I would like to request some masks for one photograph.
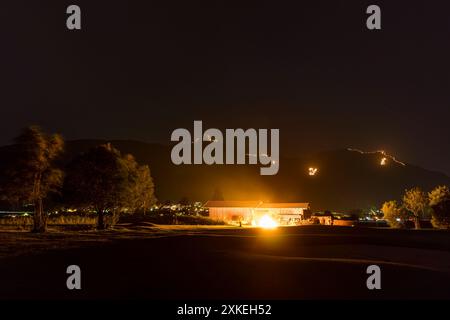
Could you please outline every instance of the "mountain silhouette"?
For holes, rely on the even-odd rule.
[[[220,190],[226,200],[254,200],[284,202],[310,202],[313,210],[323,210],[327,209],[339,211],[380,206],[386,200],[400,199],[405,189],[418,186],[427,191],[440,184],[450,185],[450,178],[442,173],[432,171],[400,161],[380,151],[367,153],[350,149],[331,150],[301,157],[280,158],[280,168],[278,174],[273,176],[261,176],[259,170],[261,165],[173,165],[170,158],[171,146],[128,140],[67,140],[63,163],[68,163],[72,157],[94,146],[109,142],[123,153],[130,153],[142,164],[148,164],[155,183],[157,198],[161,201],[169,200],[177,201],[185,197],[191,201],[205,201],[211,198],[216,190]],[[14,157],[15,147],[11,146],[0,147],[0,168],[5,168]],[[309,175],[309,168],[317,169],[314,175]]]

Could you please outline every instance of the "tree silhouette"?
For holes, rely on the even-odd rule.
[[[154,201],[154,188],[150,173],[148,166],[139,166],[131,155],[126,155],[122,157],[121,153],[110,144],[106,144],[91,149],[85,153],[74,158],[68,167],[64,188],[65,194],[69,202],[78,206],[88,208],[92,208],[98,215],[97,229],[106,229],[105,214],[110,213],[117,219],[119,213],[125,210],[147,209]]]
[[[126,195],[126,183],[128,176],[127,169],[120,160],[120,153],[109,144],[96,147],[74,158],[68,166],[64,189],[66,198],[75,205],[90,208],[91,206],[98,216],[97,229],[105,229],[106,227],[104,215],[108,212],[115,210]]]
[[[428,193],[429,200],[429,204],[432,209],[432,222],[435,227],[441,227],[450,228],[450,189],[446,186],[438,186],[434,189]]]
[[[44,213],[43,202],[51,192],[58,192],[63,180],[63,172],[55,166],[55,162],[64,150],[64,142],[61,136],[57,134],[49,135],[45,133],[37,126],[31,126],[24,129],[20,135],[15,139],[17,150],[17,158],[8,173],[9,179],[4,191],[10,201],[23,202],[31,202],[34,207],[34,220],[33,232],[45,232],[47,225],[47,215]]]
[[[154,185],[148,165],[139,165],[131,154],[127,154],[121,159],[127,168],[128,172],[128,178],[127,191],[128,195],[126,198],[126,203],[129,209],[134,212],[146,212],[156,201],[154,194]]]

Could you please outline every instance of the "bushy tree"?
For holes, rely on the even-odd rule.
[[[24,129],[20,135],[15,139],[17,151],[17,159],[14,160],[14,165],[9,169],[7,182],[3,189],[9,201],[32,203],[34,207],[34,221],[33,232],[45,232],[47,225],[47,214],[44,213],[43,202],[52,192],[58,192],[63,180],[63,172],[56,165],[56,161],[63,151],[64,147],[64,142],[62,137],[57,134],[50,135],[45,133],[37,126],[31,126]]]
[[[396,228],[400,228],[402,225],[401,220],[406,218],[403,209],[398,205],[397,201],[393,200],[392,201],[388,201],[384,203],[381,209],[384,215],[384,219],[389,223],[391,227]]]
[[[446,186],[438,186],[434,189],[428,193],[429,200],[429,204],[432,209],[432,222],[434,227],[441,228],[450,228],[450,189]]]
[[[409,190],[406,190],[403,199],[403,207],[410,212],[411,212],[414,218],[415,228],[420,230],[420,219],[424,217],[427,212],[428,208],[428,198],[426,193],[422,191],[418,186]]]
[[[110,144],[106,144],[91,149],[85,153],[74,158],[68,167],[67,176],[65,183],[65,195],[70,202],[80,207],[91,208],[97,213],[98,217],[97,229],[106,229],[105,214],[110,213],[116,218],[120,212],[128,209],[135,210],[140,209],[144,209],[153,204],[154,198],[154,189],[148,166],[139,166],[131,155],[127,155],[122,157],[121,153]]]
[[[130,211],[135,212],[146,212],[156,201],[154,194],[154,185],[148,165],[139,165],[131,154],[127,154],[122,159],[128,171],[128,195],[125,204]]]
[[[105,213],[117,210],[119,205],[123,202],[126,196],[128,174],[126,168],[120,160],[120,153],[109,144],[96,147],[74,158],[68,167],[67,172],[64,189],[66,199],[71,203],[79,207],[91,208],[98,214],[97,229],[106,229],[105,218]]]

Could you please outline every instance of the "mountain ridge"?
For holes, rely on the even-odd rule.
[[[280,172],[273,176],[260,176],[259,171],[260,165],[183,165],[177,166],[172,163],[170,157],[171,146],[134,140],[78,139],[66,141],[66,151],[62,162],[67,163],[74,156],[94,146],[109,142],[122,152],[132,154],[139,163],[149,165],[156,187],[156,195],[160,201],[169,200],[176,201],[186,197],[192,201],[205,201],[210,199],[216,187],[221,190],[226,200],[246,200],[310,202],[313,210],[347,210],[372,206],[379,206],[385,201],[400,198],[405,189],[418,186],[427,191],[439,184],[450,185],[450,177],[441,172],[427,169],[405,162],[395,161],[387,153],[375,152],[361,152],[344,148],[324,151],[312,154],[306,154],[302,157],[280,157]],[[5,167],[14,149],[13,145],[0,147],[0,167]],[[315,175],[309,175],[309,168],[317,169]],[[386,163],[381,165],[382,157],[387,157]]]

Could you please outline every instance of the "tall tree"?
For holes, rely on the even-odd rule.
[[[126,196],[127,188],[126,184],[128,177],[127,169],[121,161],[121,157],[120,152],[109,144],[97,146],[74,158],[67,168],[67,174],[64,185],[64,191],[66,199],[71,203],[79,207],[83,207],[92,209],[98,214],[97,229],[106,229],[105,216],[106,213],[116,210],[118,205],[122,202]]]
[[[420,230],[420,220],[425,214],[427,210],[428,206],[428,198],[426,193],[422,191],[419,187],[416,187],[406,191],[403,197],[403,204],[404,208],[411,212],[414,216],[415,228]]]
[[[112,213],[113,217],[117,217],[119,213],[128,209],[134,210],[139,209],[144,209],[153,203],[154,199],[153,193],[154,189],[149,168],[145,166],[139,166],[131,155],[127,155],[122,157],[121,153],[110,144],[106,144],[91,149],[85,153],[78,156],[69,164],[64,188],[65,194],[70,202],[80,207],[91,208],[98,214],[97,229],[106,229],[105,216],[106,213]]]
[[[432,222],[435,227],[442,228],[442,227],[446,228],[450,228],[450,189],[446,186],[438,186],[434,189],[428,193],[429,200],[429,204],[432,209]]]
[[[34,207],[34,221],[33,232],[45,232],[47,225],[47,214],[44,213],[43,202],[51,192],[58,192],[63,180],[63,172],[57,168],[55,163],[63,151],[64,147],[64,142],[62,137],[57,134],[50,135],[45,133],[37,126],[31,126],[24,129],[20,135],[15,139],[17,150],[17,158],[9,172],[8,184],[5,189],[7,196],[10,200],[26,202],[31,202]]]

